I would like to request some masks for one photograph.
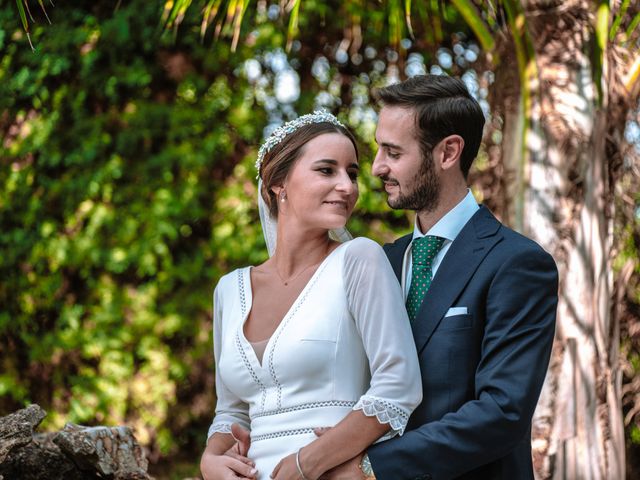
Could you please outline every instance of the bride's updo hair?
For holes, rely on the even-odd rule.
[[[327,122],[321,122],[302,126],[289,134],[264,155],[259,172],[262,183],[261,195],[269,209],[271,215],[276,219],[278,214],[278,200],[272,188],[283,184],[295,163],[301,156],[307,143],[320,135],[328,133],[338,133],[347,137],[353,145],[358,159],[358,150],[355,138],[349,130],[339,125]]]

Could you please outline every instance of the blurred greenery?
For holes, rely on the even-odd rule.
[[[441,71],[465,77],[486,109],[492,66],[477,64],[479,49],[468,26],[449,2],[415,2],[420,33],[413,41],[401,38],[401,2],[388,2],[388,9],[369,12],[360,32],[367,43],[346,61],[338,61],[352,47],[328,43],[338,37],[361,41],[328,17],[342,2],[306,2],[298,20],[298,33],[286,55],[288,18],[259,7],[266,2],[249,2],[254,21],[242,23],[242,39],[233,53],[228,42],[214,41],[215,27],[201,35],[202,12],[190,7],[172,33],[162,31],[162,2],[97,2],[83,0],[46,6],[52,25],[37,10],[28,29],[36,52],[32,51],[13,1],[0,5],[0,397],[0,416],[32,402],[49,411],[43,428],[58,429],[67,421],[85,424],[127,424],[133,427],[160,479],[168,475],[161,465],[170,464],[175,478],[194,475],[215,404],[211,331],[212,292],[218,277],[236,267],[261,262],[267,257],[256,208],[255,154],[262,139],[274,124],[320,107],[330,109],[350,125],[359,139],[363,167],[357,211],[349,225],[351,232],[385,242],[410,229],[413,220],[404,213],[390,211],[377,191],[380,183],[369,175],[367,165],[372,156],[375,115],[368,92],[383,83],[394,69],[401,75]],[[625,259],[638,259],[640,222],[616,233],[626,245],[616,270],[623,269]],[[638,339],[623,326],[623,344],[634,376],[640,369]],[[472,175],[477,185],[494,167],[483,149]],[[640,287],[634,283],[627,308],[636,324]],[[351,1],[345,14],[354,19],[361,14]],[[629,438],[640,444],[640,431],[631,424]],[[485,189],[477,188],[476,197],[492,206]]]
[[[139,440],[149,447],[152,459],[189,445],[200,450],[215,402],[212,384],[211,313],[212,290],[218,276],[241,263],[258,262],[265,256],[254,204],[252,154],[261,137],[266,117],[255,108],[245,77],[233,73],[242,66],[242,55],[232,56],[224,45],[202,46],[197,35],[184,34],[178,41],[159,35],[159,5],[136,0],[114,11],[113,5],[99,7],[92,2],[49,10],[53,25],[31,29],[36,53],[26,47],[11,4],[0,9],[2,63],[0,69],[0,102],[2,137],[0,175],[0,338],[0,415],[34,401],[49,411],[44,427],[59,428],[67,421],[88,424],[128,424],[134,427]]]

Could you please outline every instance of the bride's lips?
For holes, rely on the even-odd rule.
[[[346,210],[348,205],[346,201],[342,201],[338,200],[339,201],[325,201],[324,203],[331,205],[334,205],[342,208]]]

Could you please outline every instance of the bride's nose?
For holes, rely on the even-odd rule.
[[[338,191],[343,192],[350,195],[357,191],[357,184],[347,172],[344,172],[337,177],[337,182],[335,188]]]

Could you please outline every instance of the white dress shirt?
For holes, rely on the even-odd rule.
[[[432,277],[434,279],[439,266],[451,245],[457,236],[466,224],[477,211],[479,207],[471,191],[469,189],[467,195],[453,208],[446,214],[427,232],[423,234],[419,228],[418,217],[416,216],[412,241],[407,248],[405,252],[403,264],[403,283],[402,287],[405,299],[405,301],[411,285],[412,269],[412,244],[415,239],[428,235],[434,235],[445,239],[441,249],[432,262]]]

